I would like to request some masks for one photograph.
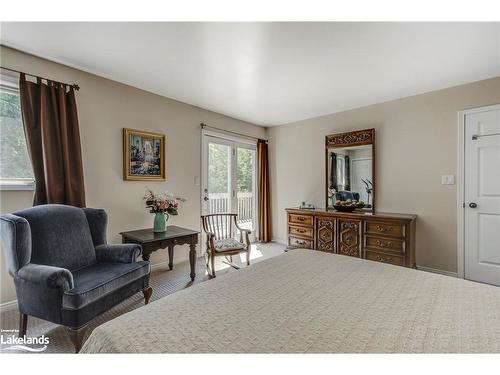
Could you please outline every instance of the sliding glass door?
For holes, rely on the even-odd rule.
[[[252,148],[241,145],[235,145],[236,166],[235,177],[236,181],[235,185],[236,193],[235,202],[237,210],[239,226],[244,229],[248,229],[252,231],[252,238],[255,239],[256,222],[257,216],[255,213],[256,209],[256,196],[255,191],[256,183],[255,179],[256,154],[255,146]]]
[[[231,213],[236,213],[239,227],[252,230],[251,241],[255,240],[255,231],[257,227],[256,202],[256,148],[254,144],[208,135],[203,135],[202,184],[202,214]]]

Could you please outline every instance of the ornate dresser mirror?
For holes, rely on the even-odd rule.
[[[316,250],[408,267],[415,267],[415,243],[416,215],[400,213],[375,212],[375,129],[365,129],[346,133],[327,135],[325,141],[325,190],[326,208],[316,209],[287,208],[288,249],[300,248]]]
[[[325,139],[326,159],[325,163],[326,169],[326,209],[333,209],[334,204],[339,201],[358,201],[357,207],[362,210],[371,211],[375,211],[375,128],[344,133],[327,135]]]

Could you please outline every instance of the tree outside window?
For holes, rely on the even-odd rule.
[[[20,103],[19,92],[9,87],[0,86],[0,180],[33,180],[34,176],[30,160],[28,154],[25,136],[21,118]]]

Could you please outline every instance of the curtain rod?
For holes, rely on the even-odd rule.
[[[223,129],[208,125],[204,123],[200,123],[201,129],[208,128],[213,129],[224,132],[247,138],[255,140],[261,140],[260,138],[247,135]],[[269,141],[267,140],[263,140],[267,143]]]
[[[4,69],[7,70],[21,74],[23,74],[38,78],[43,79],[49,81],[55,82],[60,84],[72,87],[77,91],[79,91],[80,88],[78,84],[75,83],[71,84],[66,83],[43,77],[28,73],[27,73],[17,70],[2,66],[0,66],[0,69]]]

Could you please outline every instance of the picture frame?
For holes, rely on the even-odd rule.
[[[164,134],[127,128],[123,128],[123,180],[148,181],[166,181],[165,164],[166,166],[165,149],[166,137]]]

